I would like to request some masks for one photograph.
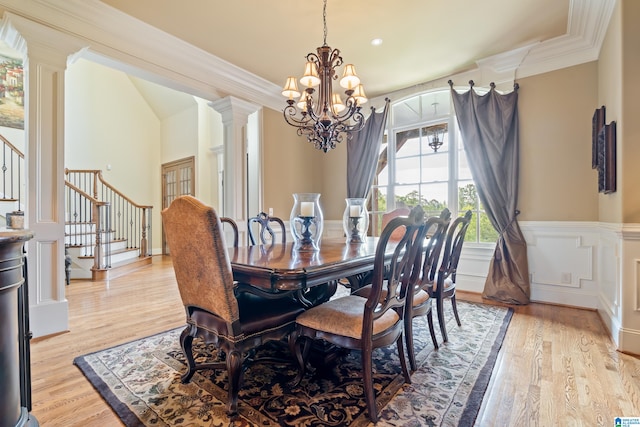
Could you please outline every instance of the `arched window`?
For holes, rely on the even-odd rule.
[[[397,102],[391,105],[388,128],[383,141],[372,191],[371,209],[373,232],[379,236],[382,214],[399,207],[421,204],[428,215],[437,215],[447,206],[454,216],[471,209],[474,215],[466,236],[465,242],[495,243],[497,235],[479,201],[464,150],[453,107],[449,88],[429,91]]]

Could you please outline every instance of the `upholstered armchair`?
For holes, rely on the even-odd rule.
[[[237,413],[238,392],[242,385],[243,366],[252,352],[264,343],[274,340],[285,340],[295,326],[295,318],[305,310],[291,298],[267,300],[249,293],[242,293],[236,298],[231,267],[220,219],[212,207],[207,206],[192,196],[179,196],[162,212],[162,220],[180,294],[186,313],[187,325],[180,337],[180,343],[188,364],[186,372],[182,376],[182,382],[187,383],[197,371],[208,369],[226,369],[229,378],[227,412],[231,417]],[[199,339],[208,344],[213,344],[218,351],[219,359],[209,363],[195,361],[192,349],[193,339]]]

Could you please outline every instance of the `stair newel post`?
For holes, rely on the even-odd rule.
[[[94,270],[101,270],[100,262],[102,258],[101,237],[101,216],[100,207],[98,203],[92,203],[93,215],[95,222],[95,231],[96,229],[95,238],[94,261]]]
[[[147,210],[144,206],[142,209],[142,215],[141,221],[142,219],[141,231],[140,252],[139,256],[142,257],[147,256]]]
[[[105,202],[103,209],[104,212],[102,221],[104,225],[103,228],[103,234],[105,242],[104,246],[105,268],[111,268],[111,246],[110,244],[112,236],[111,235],[112,228],[111,227],[111,206],[110,202]]]
[[[98,180],[101,179],[101,171],[99,170],[94,170],[93,173],[94,177],[93,178],[93,197],[98,200],[101,200],[98,196]]]

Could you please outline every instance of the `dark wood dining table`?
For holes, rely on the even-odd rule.
[[[322,240],[318,252],[302,252],[295,249],[293,243],[249,246],[229,248],[229,253],[234,279],[237,283],[237,291],[257,293],[268,298],[276,298],[292,295],[306,305],[311,306],[328,299],[336,290],[338,280],[346,279],[352,290],[364,285],[373,269],[376,246],[378,241],[378,237],[368,237],[364,243],[346,243],[346,238],[330,238]]]

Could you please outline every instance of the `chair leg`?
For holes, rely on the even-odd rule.
[[[413,343],[413,333],[412,328],[413,318],[410,316],[405,314],[404,322],[405,322],[404,326],[405,330],[405,340],[411,371],[417,371],[417,365],[415,357],[415,353]]]
[[[437,298],[436,301],[438,319],[442,336],[443,338],[443,342],[448,342],[448,338],[446,329],[446,325],[444,317],[444,313],[443,298]]]
[[[458,326],[461,326],[461,322],[458,314],[456,301],[455,292],[451,297],[451,301],[454,314],[455,318],[457,322]]]
[[[190,381],[196,370],[196,366],[195,361],[193,356],[192,347],[193,337],[190,333],[191,327],[187,326],[181,334],[180,338],[180,342],[183,353],[187,361],[187,370],[181,377],[181,381],[186,384]]]
[[[375,399],[375,392],[373,387],[372,360],[371,348],[367,351],[362,351],[363,380],[363,385],[365,392],[366,402],[370,420],[375,424],[378,420],[377,409]],[[399,345],[403,345],[401,341]]]
[[[406,385],[407,384],[411,384],[411,377],[407,365],[403,347],[403,338],[401,333],[396,342],[402,370]]]
[[[439,349],[439,345],[438,345],[435,333],[434,326],[432,311],[430,310],[427,314],[427,319],[430,333],[431,337],[434,347],[434,349],[438,350]]]
[[[227,408],[227,413],[230,417],[237,414],[238,398],[238,394],[242,380],[243,369],[242,368],[242,354],[236,350],[230,350],[226,357],[226,361],[229,385]]]

